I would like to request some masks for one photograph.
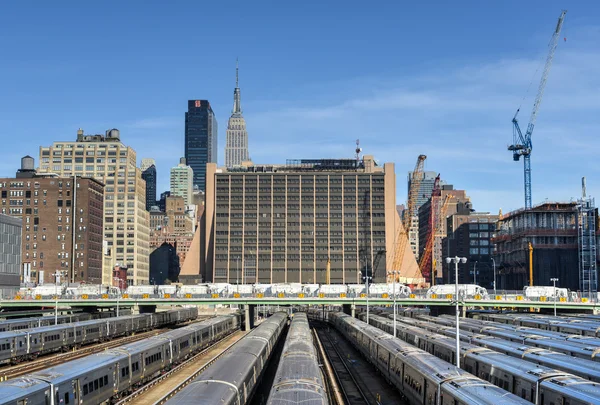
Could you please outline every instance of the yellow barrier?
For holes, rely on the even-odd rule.
[[[240,298],[240,294],[238,293],[234,293],[234,298]]]
[[[305,296],[305,294],[303,293],[299,293],[298,296],[298,298],[304,298]]]
[[[566,302],[567,301],[566,297],[560,297],[560,302]]]
[[[16,300],[20,300],[23,298],[19,295],[17,295],[13,298]]]
[[[130,297],[129,296],[127,293],[124,293],[122,296],[122,298],[126,299]]]
[[[82,294],[82,299],[88,299],[88,294]]]
[[[171,295],[169,293],[165,293],[164,296],[165,299],[171,298]]]
[[[148,299],[149,298],[149,294],[143,294],[142,297],[144,299]]]
[[[409,298],[413,299],[416,298],[416,295],[411,293],[410,295],[409,293]]]
[[[432,294],[431,297],[433,299],[437,299],[438,298],[437,294]]]
[[[384,299],[389,297],[389,295],[387,293],[383,293],[385,294],[382,294],[382,298],[384,298]]]
[[[346,293],[340,293],[340,298],[346,298]]]
[[[360,294],[360,298],[365,298],[366,296],[366,294],[362,293]]]
[[[101,298],[104,299],[108,299],[108,294],[102,294]]]
[[[523,296],[519,296],[521,295],[517,296],[516,295],[516,300],[520,301],[523,300]]]
[[[452,299],[453,297],[453,295],[451,294],[446,294],[446,299]]]
[[[323,293],[319,293],[319,298],[325,298],[325,294]]]
[[[495,298],[495,300],[502,300],[502,296],[498,295],[496,295]]]
[[[212,298],[219,298],[219,294],[212,294]]]
[[[285,298],[285,294],[283,293],[279,293],[277,294],[278,298]]]
[[[481,300],[482,298],[483,297],[479,294],[477,294],[473,297],[477,300]]]
[[[258,293],[257,296],[257,298],[263,298],[264,296],[264,294],[260,293]]]
[[[547,297],[543,296],[540,296],[540,302],[545,302],[547,301]]]
[[[588,302],[588,298],[583,298],[582,297],[581,302],[584,303]]]
[[[42,296],[38,294],[38,295],[35,296],[36,301],[37,300],[41,300],[42,298]]]
[[[186,295],[185,293],[185,298],[188,299],[192,298],[192,295],[188,293]]]

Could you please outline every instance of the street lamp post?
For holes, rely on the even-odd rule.
[[[118,277],[114,277],[113,280],[118,281],[119,285],[118,284],[119,290],[119,292],[117,296],[117,304],[116,313],[116,317],[119,317],[119,308],[120,300],[122,285],[123,280],[122,279]]]
[[[550,279],[553,283],[554,297],[554,317],[558,316],[557,315],[556,301],[557,297],[556,282],[560,280],[557,278],[552,278]]]
[[[387,272],[388,276],[393,276],[393,336],[396,337],[397,335],[397,319],[396,298],[396,275],[400,272],[396,270]]]
[[[494,258],[491,258],[493,265],[493,282],[494,296],[498,295],[497,294],[496,285],[496,267]]]
[[[55,325],[57,325],[58,311],[58,286],[60,282],[60,277],[62,276],[63,272],[63,271],[56,270],[52,275],[55,276]]]
[[[365,265],[365,278],[366,298],[366,323],[369,324],[369,278],[367,268]],[[363,272],[359,272],[359,276],[362,276]]]
[[[459,317],[459,299],[458,276],[458,266],[459,262],[463,263],[467,263],[467,258],[455,256],[456,257],[447,257],[445,262],[449,265],[452,261],[455,265],[455,300],[456,320],[455,318],[456,326],[456,366],[460,369],[460,340]]]

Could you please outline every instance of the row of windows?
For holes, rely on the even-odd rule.
[[[160,352],[158,353],[157,353],[145,358],[145,365],[147,366],[157,361],[160,361],[162,358],[162,353]]]
[[[106,375],[104,376],[89,382],[88,384],[84,384],[83,387],[83,394],[84,396],[92,393],[93,391],[103,387],[103,386],[108,385],[108,376]],[[68,403],[68,396],[65,395],[65,403]]]

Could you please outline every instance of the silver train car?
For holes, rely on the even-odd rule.
[[[0,321],[0,332],[12,331],[35,328],[45,326],[55,325],[55,317],[50,315],[48,316],[34,317],[4,320]],[[78,322],[94,319],[102,319],[116,316],[114,311],[102,311],[104,312],[88,313],[80,313],[58,316],[56,320],[58,324]],[[122,309],[119,315],[127,315],[131,314],[130,309]]]
[[[197,308],[181,308],[163,312],[125,316],[46,326],[30,329],[16,331],[0,332],[0,363],[17,363],[33,359],[41,355],[53,352],[70,350],[84,345],[107,340],[133,333],[148,330],[170,324],[177,324],[196,319],[198,314]]]
[[[460,356],[463,369],[537,405],[562,404],[578,405],[595,404],[600,404],[600,384],[592,382],[580,377],[561,371],[542,366],[523,359],[513,358],[489,349],[466,343],[462,343]],[[456,344],[454,337],[450,337],[426,330],[415,321],[402,319],[400,325],[397,325],[397,336],[402,339],[440,358],[450,361],[455,362]],[[375,315],[370,317],[371,324],[389,333],[393,333],[393,322],[384,317]]]
[[[282,333],[287,321],[287,312],[277,312],[263,322],[228,350],[216,361],[204,371],[193,381],[166,402],[170,405],[213,404],[227,405],[231,404],[240,405],[248,403],[259,383],[274,348]]]
[[[24,376],[6,381],[0,383],[0,404],[14,405],[33,404],[62,405],[94,405],[113,402],[132,391],[137,386],[151,379],[182,361],[193,351],[204,349],[240,327],[239,315],[227,315],[213,318],[186,326],[172,331],[97,354],[88,356]]]
[[[511,325],[503,324],[503,327],[490,326],[490,322],[474,320],[462,320],[460,324],[461,329],[496,337],[534,347],[542,348],[567,354],[571,356],[596,361],[600,361],[600,339],[591,337],[567,334]],[[452,321],[449,326],[455,325]]]
[[[600,337],[600,324],[597,322],[575,319],[577,320],[549,317],[544,317],[528,315],[488,314],[481,314],[479,319],[520,326],[524,326],[557,332],[581,335],[583,336]]]
[[[383,376],[403,394],[410,404],[443,405],[486,405],[530,404],[531,403],[448,363],[424,351],[395,338],[375,327],[342,313],[329,313],[329,320],[347,339],[359,349],[365,358],[375,365]]]
[[[486,347],[513,357],[522,358],[543,366],[563,371],[583,378],[595,382],[600,382],[600,364],[594,361],[570,356],[563,353],[553,351],[541,348],[533,347],[491,336],[461,330],[460,335],[461,341],[465,341],[482,347]],[[455,337],[455,327],[451,326],[442,326],[439,324],[432,324],[425,322],[421,322],[418,326],[437,333],[448,336]]]
[[[267,401],[266,405],[288,405],[292,404],[315,405],[325,405],[329,404],[322,372],[319,366],[318,356],[314,344],[306,313],[298,312],[293,316],[270,394]]]

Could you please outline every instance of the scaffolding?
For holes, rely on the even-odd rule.
[[[596,259],[596,237],[595,233],[596,227],[596,222],[595,203],[593,198],[585,197],[585,193],[578,205],[578,246],[579,268],[580,291],[582,292],[582,296],[594,299],[594,295],[598,290]]]

